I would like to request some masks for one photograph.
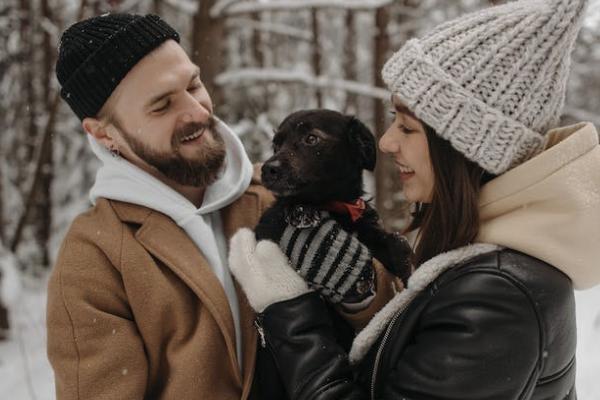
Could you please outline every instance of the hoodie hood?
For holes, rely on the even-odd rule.
[[[206,214],[225,207],[240,197],[247,189],[251,180],[253,169],[240,140],[225,123],[216,118],[216,130],[222,135],[226,148],[226,156],[224,164],[217,180],[205,190],[202,206],[197,208],[183,196],[156,178],[121,157],[114,157],[105,147],[101,145],[89,134],[88,138],[93,152],[103,163],[97,173],[95,183],[90,192],[90,200],[94,205],[99,197],[127,202],[144,206],[169,215],[180,225],[185,215],[189,215],[191,209],[198,215]]]
[[[480,194],[480,210],[481,226],[477,242],[491,243],[517,250],[551,264],[570,277],[576,289],[590,288],[600,283],[600,150],[598,133],[591,123],[582,123],[552,130],[547,133],[548,140],[545,150],[537,156],[501,175],[484,186]]]

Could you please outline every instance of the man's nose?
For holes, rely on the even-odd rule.
[[[204,104],[190,94],[187,94],[186,101],[187,99],[183,118],[185,122],[196,122],[205,123],[210,117],[213,111],[205,104]]]
[[[268,160],[262,167],[261,171],[262,179],[272,181],[278,179],[280,175],[282,166],[281,161],[277,160]]]

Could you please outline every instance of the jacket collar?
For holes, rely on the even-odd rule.
[[[417,296],[421,292],[439,276],[445,271],[479,255],[501,249],[497,245],[482,243],[476,243],[440,254],[423,263],[409,278],[406,288],[397,294],[374,316],[363,330],[354,339],[349,355],[349,359],[352,364],[358,364],[368,352],[372,346],[383,333],[395,315],[404,311]]]

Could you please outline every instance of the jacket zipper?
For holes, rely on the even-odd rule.
[[[378,349],[374,363],[371,384],[371,400],[375,400],[375,386],[377,374],[381,360],[383,349],[391,333],[392,328],[396,322],[403,313],[406,308],[406,306],[398,311],[394,316],[387,328],[381,343]]]
[[[256,328],[260,339],[260,343],[262,348],[266,348],[266,341],[263,327],[262,326],[262,316],[258,314],[254,321],[254,325]]]

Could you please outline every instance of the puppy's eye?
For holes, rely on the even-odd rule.
[[[308,134],[308,135],[304,137],[304,143],[310,146],[315,145],[320,141],[319,137],[313,134]]]

